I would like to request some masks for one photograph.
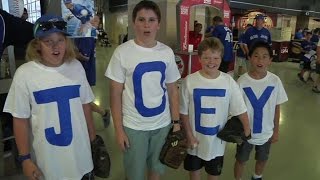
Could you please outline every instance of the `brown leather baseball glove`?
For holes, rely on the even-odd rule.
[[[166,141],[162,148],[160,155],[160,161],[164,164],[172,168],[177,169],[184,160],[187,154],[187,140],[183,131],[184,130],[180,130],[173,133],[173,129],[171,129],[167,136]]]

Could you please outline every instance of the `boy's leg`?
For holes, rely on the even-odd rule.
[[[256,153],[255,157],[256,161],[255,170],[255,175],[260,176],[262,176],[262,174],[268,159],[271,145],[271,142],[269,141],[262,145],[256,145],[255,150],[256,148]]]
[[[205,169],[208,175],[207,174],[207,179],[210,180],[218,180],[218,178],[221,174],[222,173],[223,163],[224,158],[223,156],[220,156],[216,157],[216,158],[209,161],[205,161]]]
[[[165,142],[167,136],[171,128],[171,124],[167,126],[160,129],[149,131],[149,151],[146,153],[148,154],[147,158],[148,176],[148,180],[158,180],[160,179],[160,175],[164,173],[165,171],[165,165],[162,164],[159,159],[160,155],[160,153]]]
[[[189,173],[190,180],[199,180],[201,179],[200,172],[201,174],[201,169],[203,166],[204,165],[203,160],[196,156],[195,156],[188,154],[187,155],[184,161],[184,169],[190,172]]]
[[[250,154],[254,146],[246,141],[244,141],[241,145],[237,145],[236,160],[234,166],[234,177],[236,180],[240,180],[242,176],[246,161],[250,160],[249,159]]]
[[[128,138],[130,143],[130,148],[127,149],[124,153],[124,169],[128,180],[141,180],[145,179],[145,172],[147,156],[149,144],[148,139],[148,132],[150,131],[141,131],[135,130],[125,127],[124,126],[124,130],[127,135]]]

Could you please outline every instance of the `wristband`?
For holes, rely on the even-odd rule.
[[[172,124],[180,124],[180,120],[172,120]]]
[[[23,155],[19,155],[18,157],[18,161],[21,163],[26,160],[28,159],[32,159],[31,158],[30,152],[29,154]]]

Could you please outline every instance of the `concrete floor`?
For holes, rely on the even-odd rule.
[[[316,180],[320,179],[320,157],[318,141],[316,137],[320,135],[319,126],[320,128],[320,94],[316,94],[311,91],[311,82],[305,84],[298,80],[297,76],[298,70],[298,63],[284,62],[276,62],[271,66],[270,71],[278,75],[281,79],[287,92],[289,98],[288,102],[281,106],[280,133],[280,141],[272,146],[270,158],[264,173],[264,179],[271,180]],[[109,128],[104,130],[100,115],[94,114],[95,124],[99,134],[105,139],[111,158],[112,164],[110,180],[125,180],[122,162],[122,155],[115,142],[114,131],[112,121]],[[104,74],[114,48],[107,48],[97,47],[97,85],[93,88],[96,98],[96,103],[106,108],[109,106],[109,83],[105,77]],[[235,144],[228,144],[225,154],[225,158],[223,172],[220,179],[229,180],[233,180],[233,167],[235,151]],[[188,173],[180,167],[178,170],[168,169],[162,179],[174,180],[181,180],[188,179]],[[22,180],[21,172],[18,170],[13,171],[10,167],[6,167],[7,176],[0,178],[7,180]],[[252,155],[245,169],[243,180],[249,180],[254,169],[254,161]],[[6,159],[5,165],[9,166],[11,159]],[[206,179],[206,173],[202,172],[202,179]]]

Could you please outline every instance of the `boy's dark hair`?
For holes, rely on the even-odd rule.
[[[223,57],[224,51],[224,47],[220,40],[219,39],[214,37],[210,37],[205,39],[199,44],[198,49],[198,55],[201,56],[203,52],[209,49],[213,51],[216,51],[221,52],[221,57]]]
[[[216,16],[213,18],[213,22],[218,22],[216,23],[223,22],[222,18],[220,16]]]
[[[249,57],[251,57],[254,51],[258,48],[263,48],[267,49],[268,52],[271,59],[273,56],[272,49],[271,47],[267,42],[263,41],[257,41],[251,45],[249,51]]]
[[[134,22],[137,16],[137,14],[140,10],[144,9],[149,10],[153,10],[156,15],[157,15],[158,21],[159,23],[161,19],[161,12],[159,7],[155,2],[148,0],[143,0],[139,2],[134,8],[132,14],[132,21]]]

